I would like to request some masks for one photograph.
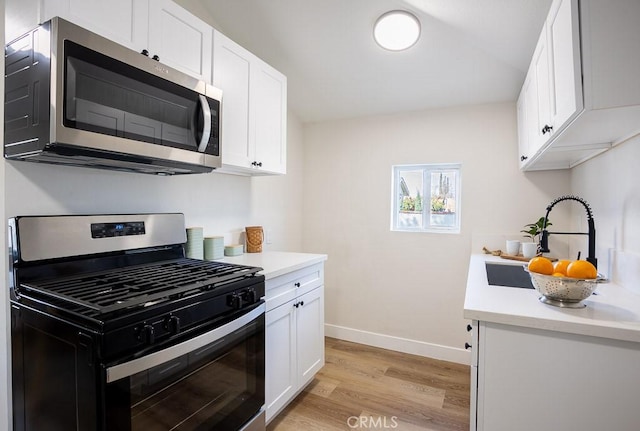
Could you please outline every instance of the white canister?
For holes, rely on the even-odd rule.
[[[528,259],[535,257],[537,254],[538,248],[538,244],[534,242],[523,242],[521,243],[522,249],[522,253],[525,258],[530,258]]]
[[[506,243],[506,252],[507,254],[512,256],[516,256],[519,254],[520,244],[521,242],[517,240],[507,240]]]

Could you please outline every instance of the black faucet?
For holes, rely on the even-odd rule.
[[[584,199],[571,195],[556,198],[546,209],[547,210],[543,224],[540,244],[541,252],[549,252],[548,245],[548,238],[550,234],[584,235],[588,235],[588,256],[586,260],[591,263],[597,268],[597,260],[595,256],[595,225],[591,209]],[[573,200],[582,204],[586,209],[588,221],[588,232],[549,232],[546,230],[546,226],[551,209],[558,203],[567,200]]]

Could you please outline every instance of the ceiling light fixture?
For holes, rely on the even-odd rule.
[[[385,49],[393,51],[399,51],[407,49],[414,45],[419,40],[421,28],[420,22],[416,16],[409,12],[401,10],[394,10],[381,15],[376,22],[374,26],[374,38],[377,44]]]

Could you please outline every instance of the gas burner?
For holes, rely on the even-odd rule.
[[[106,271],[24,283],[20,284],[19,289],[27,294],[39,294],[85,308],[87,312],[95,312],[105,314],[128,308],[141,306],[146,307],[162,302],[197,294],[204,291],[210,291],[220,286],[254,276],[261,268],[244,266],[219,262],[212,262],[189,259],[181,259],[173,261],[156,263],[124,268],[117,268]]]

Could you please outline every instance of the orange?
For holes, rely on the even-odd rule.
[[[577,260],[570,263],[567,268],[567,276],[572,278],[587,279],[593,279],[597,278],[597,270],[594,265],[589,262],[582,260]]]
[[[548,259],[541,256],[532,258],[529,262],[528,267],[529,271],[542,274],[549,275],[553,275],[554,269],[552,262]]]
[[[554,272],[552,275],[552,276],[557,277],[566,277],[566,274],[558,272]]]
[[[564,276],[566,276],[567,272],[566,273],[568,265],[572,262],[569,260],[558,260],[554,265],[554,272],[562,274]]]

